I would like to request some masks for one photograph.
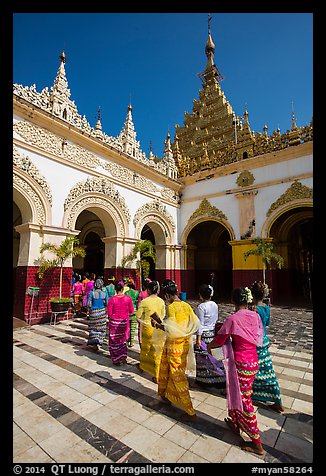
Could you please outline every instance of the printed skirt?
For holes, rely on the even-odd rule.
[[[235,361],[243,406],[243,411],[237,410],[228,410],[229,415],[234,425],[238,428],[246,433],[253,442],[257,444],[261,443],[256,416],[252,402],[252,386],[259,367],[258,361],[250,363]]]
[[[163,348],[163,342],[155,342],[153,338],[154,328],[146,325],[142,325],[141,334],[141,347],[139,356],[140,360],[139,365],[140,369],[148,373],[157,379],[159,375],[159,370]]]
[[[100,309],[91,309],[89,314],[88,325],[89,336],[88,338],[87,345],[102,345],[104,339],[106,335],[107,321],[108,320],[107,315],[107,311],[105,307]]]
[[[132,344],[134,340],[135,334],[136,336],[138,322],[137,321],[136,314],[132,314],[129,318],[130,324],[130,332],[128,342],[128,344]]]
[[[271,356],[269,350],[269,340],[261,347],[257,347],[257,351],[259,364],[259,370],[255,377],[253,384],[253,390],[252,399],[258,401],[266,402],[277,403],[281,404],[281,395],[279,386],[277,378],[274,370]]]
[[[195,381],[198,385],[208,387],[213,387],[223,389],[226,387],[226,380],[224,366],[223,362],[219,360],[216,361],[216,365],[223,371],[223,375],[217,372],[214,367],[206,352],[195,352],[196,364],[196,377]],[[201,340],[206,344],[210,343],[213,339],[215,335],[214,330],[208,330],[203,332],[201,336]]]
[[[109,320],[109,327],[108,325],[109,332],[109,336],[108,345],[111,359],[114,364],[121,362],[127,359],[127,341],[130,331],[129,316],[126,320],[121,318],[117,319],[111,317]]]
[[[189,386],[186,374],[187,358],[189,350],[189,338],[180,338],[169,341],[168,338],[164,346],[159,370],[158,387],[158,394],[165,397],[172,403],[183,409],[187,413],[190,415],[195,415],[195,411],[193,407],[189,391]]]

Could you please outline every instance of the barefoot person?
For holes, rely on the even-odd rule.
[[[181,416],[182,420],[190,420],[195,419],[196,413],[193,407],[189,391],[189,385],[186,374],[187,366],[187,362],[189,351],[193,350],[192,335],[196,333],[200,324],[199,320],[189,304],[179,299],[177,287],[173,281],[165,281],[162,286],[165,298],[168,303],[167,317],[161,322],[152,320],[152,325],[160,329],[164,330],[166,337],[162,354],[158,379],[158,393],[165,402],[174,404],[182,408],[185,413]]]
[[[235,306],[235,313],[228,316],[212,342],[207,345],[208,352],[223,345],[224,360],[226,367],[227,389],[227,401],[229,417],[224,420],[231,430],[240,435],[240,431],[244,431],[250,438],[251,442],[244,441],[240,447],[245,451],[252,452],[262,456],[265,452],[262,446],[256,417],[251,399],[253,382],[259,367],[256,347],[262,344],[263,336],[263,327],[259,315],[255,312],[248,309],[248,303],[252,302],[252,296],[249,288],[235,288],[232,292],[232,301]]]
[[[259,370],[255,377],[253,384],[253,389],[252,400],[263,402],[267,404],[270,403],[269,408],[279,413],[284,411],[282,404],[279,384],[274,370],[271,356],[269,350],[270,342],[265,328],[270,325],[270,307],[266,304],[263,301],[265,286],[261,281],[255,281],[251,287],[251,291],[253,296],[253,305],[252,309],[258,313],[262,321],[264,332],[263,343],[261,347],[257,347],[258,360],[259,364]]]

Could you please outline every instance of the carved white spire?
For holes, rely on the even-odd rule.
[[[136,153],[139,149],[139,143],[136,139],[136,134],[133,122],[132,115],[132,107],[131,102],[128,107],[126,119],[122,129],[118,137],[122,141],[123,145],[123,150],[129,155],[135,157]]]
[[[70,122],[72,116],[77,113],[77,109],[73,101],[70,100],[70,91],[68,87],[68,84],[65,70],[66,56],[63,50],[59,58],[60,60],[60,65],[53,85],[50,91],[50,106],[53,114],[69,122]]]
[[[150,160],[154,160],[155,158],[154,153],[153,155],[152,143],[150,140],[150,144],[149,157],[148,155],[149,159]]]
[[[59,58],[60,60],[60,64],[54,84],[51,91],[60,93],[65,94],[69,97],[70,97],[70,92],[68,88],[68,82],[67,82],[65,70],[66,56],[64,51],[63,50]]]
[[[95,126],[95,129],[101,131],[102,131],[101,118],[101,110],[100,106],[98,107],[97,122]]]
[[[165,146],[163,155],[163,159],[166,163],[167,169],[167,175],[172,178],[176,179],[177,177],[177,167],[175,162],[171,145],[170,136],[168,132],[165,142]]]
[[[165,142],[164,140],[165,146],[163,156],[164,159],[169,161],[170,159],[174,160],[173,157],[172,146],[171,148],[170,134],[168,133]]]

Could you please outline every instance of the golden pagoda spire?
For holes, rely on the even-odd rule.
[[[212,17],[209,13],[208,15],[208,38],[205,47],[205,53],[207,57],[207,61],[205,69],[203,72],[198,73],[198,77],[200,78],[203,83],[208,82],[211,80],[215,81],[215,83],[222,80],[223,78],[221,74],[218,70],[214,62],[215,45],[212,38],[211,33],[211,29],[210,24]]]
[[[206,71],[214,67],[214,61],[215,45],[212,38],[211,33],[210,24],[212,17],[209,13],[208,16],[208,39],[206,43],[205,50],[205,51],[207,58],[207,62],[205,70]]]

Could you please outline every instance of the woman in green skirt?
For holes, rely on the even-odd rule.
[[[259,364],[259,370],[255,377],[253,384],[253,389],[252,400],[259,401],[269,404],[269,408],[279,413],[283,412],[284,410],[282,403],[279,385],[273,366],[272,359],[269,351],[270,341],[266,332],[266,328],[270,323],[270,307],[266,304],[263,301],[265,286],[261,281],[255,281],[251,287],[251,292],[254,300],[252,309],[258,313],[262,321],[264,333],[263,343],[261,347],[257,347],[257,351]]]

